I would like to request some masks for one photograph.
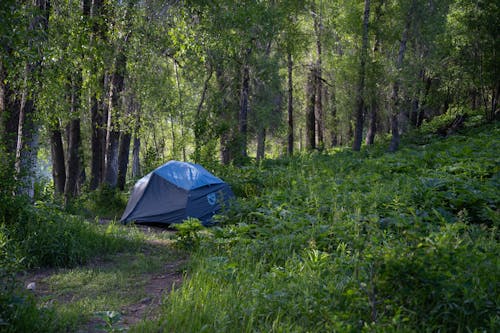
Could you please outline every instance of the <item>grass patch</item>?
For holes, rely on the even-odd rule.
[[[176,282],[182,274],[184,255],[179,251],[171,247],[171,242],[166,241],[164,232],[146,235],[140,247],[131,252],[123,252],[104,256],[84,266],[75,267],[70,269],[60,269],[42,278],[37,282],[40,286],[39,295],[39,306],[50,310],[56,319],[51,323],[58,331],[94,330],[100,328],[105,328],[110,330],[128,327],[148,313],[132,313],[134,320],[130,321],[130,308],[137,304],[141,304],[141,309],[156,302],[161,298],[161,290],[170,288],[174,282],[172,277],[158,280],[158,276],[163,277],[171,272],[171,267],[165,266],[169,263],[174,263]],[[112,314],[115,318],[111,318],[106,314]],[[153,298],[158,299],[153,303]],[[128,227],[120,227],[128,230]],[[141,302],[145,302],[143,307]]]

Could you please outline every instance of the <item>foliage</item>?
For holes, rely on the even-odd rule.
[[[230,182],[259,179],[262,187],[253,194],[249,192],[221,218],[222,227],[211,228],[211,237],[203,239],[194,256],[190,278],[181,289],[170,295],[156,330],[198,332],[265,331],[274,332],[373,331],[377,332],[424,331],[496,331],[500,328],[497,278],[500,273],[497,261],[499,252],[498,145],[500,134],[495,124],[481,128],[473,127],[445,139],[430,138],[422,145],[414,143],[396,154],[387,154],[380,145],[363,150],[358,154],[345,150],[322,154],[301,155],[289,159],[265,162],[260,167],[231,170]]]
[[[90,217],[98,216],[107,219],[116,219],[120,217],[125,209],[127,202],[128,195],[124,193],[105,185],[103,185],[95,191],[85,193],[76,200],[72,202],[70,206],[66,208],[69,211],[79,215]]]
[[[198,219],[194,218],[189,218],[179,224],[175,224],[174,227],[178,230],[176,237],[177,242],[176,245],[184,249],[193,250],[198,248],[201,240],[200,231],[204,228],[202,224]]]

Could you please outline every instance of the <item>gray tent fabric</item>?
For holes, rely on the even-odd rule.
[[[190,217],[197,218],[205,225],[211,225],[213,215],[220,211],[234,195],[229,185],[197,164],[175,161],[169,161],[139,180],[135,185],[132,191],[126,208],[121,218],[121,223],[127,223],[133,221],[137,223],[179,223]]]

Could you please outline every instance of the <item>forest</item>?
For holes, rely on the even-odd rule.
[[[500,196],[500,72],[500,3],[489,0],[1,0],[0,13],[0,332],[498,332],[500,328],[499,200]],[[131,190],[137,180],[171,159],[199,163],[229,184],[237,198],[217,216],[215,226],[205,227],[195,218],[166,229],[119,224]]]

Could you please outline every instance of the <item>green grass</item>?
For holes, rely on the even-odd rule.
[[[40,306],[51,308],[58,320],[54,323],[59,331],[74,331],[84,326],[90,321],[100,321],[103,312],[113,312],[121,315],[126,310],[127,306],[134,305],[149,296],[146,289],[152,275],[164,272],[165,263],[177,260],[182,254],[168,246],[159,246],[145,245],[134,253],[123,253],[107,256],[96,264],[68,269],[62,269],[48,276],[42,281],[45,286],[48,296],[42,298]],[[123,324],[118,321],[116,328]]]
[[[389,155],[382,146],[366,148],[358,153],[347,150],[336,150],[326,154],[301,155],[288,159],[267,161],[259,166],[227,170],[223,177],[230,182],[240,198],[226,215],[220,217],[220,227],[210,228],[210,236],[201,236],[199,248],[195,252],[188,282],[169,296],[159,321],[138,327],[136,331],[231,332],[359,332],[451,332],[496,331],[500,330],[499,263],[500,248],[498,244],[500,165],[500,129],[495,124],[481,127],[472,127],[446,139],[438,138],[428,131],[405,141],[401,151]]]
[[[54,205],[40,202],[35,205],[23,204],[23,198],[13,198],[0,202],[0,206],[9,202],[18,209],[3,210],[3,222],[0,227],[0,332],[60,332],[75,331],[90,320],[99,322],[98,318],[110,319],[102,313],[118,313],[128,305],[139,302],[146,294],[145,287],[153,273],[164,272],[166,263],[177,260],[183,253],[174,249],[167,233],[146,233],[133,226],[122,226],[113,221],[106,224],[100,224],[97,219],[93,222],[60,210]],[[36,297],[25,288],[33,272],[38,272],[41,267],[43,271],[51,268],[43,280],[37,282]]]

